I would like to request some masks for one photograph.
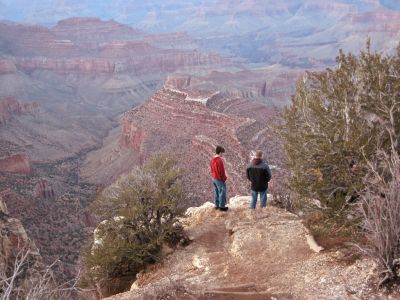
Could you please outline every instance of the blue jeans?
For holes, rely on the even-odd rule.
[[[260,192],[254,191],[252,190],[251,192],[252,198],[250,206],[250,208],[255,209],[256,207],[257,200],[258,196],[259,193],[260,195],[261,208],[266,208],[267,198],[267,190]]]
[[[224,208],[226,203],[226,186],[225,182],[222,181],[217,179],[213,179],[214,195],[214,199],[215,207],[219,207]]]

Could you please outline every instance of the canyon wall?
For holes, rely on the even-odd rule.
[[[21,220],[30,238],[35,241],[45,262],[49,264],[59,258],[61,262],[54,274],[60,279],[71,279],[76,273],[76,266],[81,248],[90,234],[90,226],[94,226],[96,222],[88,207],[99,188],[80,176],[84,158],[88,153],[108,143],[102,140],[118,125],[121,114],[146,101],[162,84],[168,73],[183,70],[207,69],[213,66],[224,65],[228,61],[217,54],[195,50],[193,41],[184,34],[157,35],[149,34],[113,21],[104,21],[94,18],[72,18],[60,22],[51,28],[0,21],[0,192],[5,192],[4,198],[12,215]],[[135,127],[125,127],[125,138],[118,133],[116,148],[103,157],[100,166],[107,165],[110,169],[110,179],[143,161],[147,154],[146,147],[141,146],[146,142],[146,131],[141,132],[139,125],[135,134]],[[115,155],[119,157],[118,164],[110,165]],[[182,49],[178,43],[184,41]]]

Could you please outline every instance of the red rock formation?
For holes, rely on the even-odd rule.
[[[29,72],[35,70],[48,70],[63,74],[71,72],[101,74],[112,74],[116,72],[122,72],[131,71],[137,74],[150,74],[153,72],[171,72],[187,67],[222,64],[225,60],[216,54],[210,53],[203,53],[195,51],[161,50],[150,51],[153,47],[139,43],[123,45],[116,44],[112,45],[103,45],[103,51],[99,54],[106,56],[97,58],[78,58],[56,59],[40,57],[30,58],[23,57],[15,59],[15,63],[18,69]],[[129,48],[133,45],[133,49]],[[140,51],[135,50],[140,49]]]
[[[20,114],[33,113],[37,112],[38,108],[39,107],[37,103],[33,102],[34,103],[21,103],[14,97],[0,97],[0,127],[5,125],[12,118],[14,114]]]
[[[48,200],[48,199],[52,199],[55,197],[55,193],[52,187],[46,179],[40,179],[36,185],[34,189],[34,195],[37,197]]]
[[[13,173],[28,174],[32,171],[28,157],[24,154],[18,154],[3,158],[0,159],[0,172],[8,172]]]

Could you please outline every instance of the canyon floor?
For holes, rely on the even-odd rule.
[[[252,210],[248,209],[249,197],[235,197],[230,199],[229,212],[216,211],[210,201],[198,208],[189,208],[183,222],[192,242],[187,246],[170,253],[162,263],[150,267],[139,275],[130,292],[119,294],[106,299],[113,300],[156,299],[216,299],[220,300],[265,299],[399,299],[397,294],[387,295],[375,289],[373,284],[376,280],[374,275],[375,264],[369,259],[364,257],[349,260],[345,251],[339,249],[314,252],[307,242],[308,231],[303,225],[300,217],[270,205],[265,209]]]

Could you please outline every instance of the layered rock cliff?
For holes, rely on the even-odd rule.
[[[67,74],[73,72],[88,74],[106,74],[111,75],[117,73],[133,72],[138,75],[150,74],[153,72],[173,72],[179,69],[192,68],[200,66],[206,66],[222,64],[225,60],[216,54],[210,53],[209,54],[195,51],[169,50],[162,50],[149,47],[150,51],[146,51],[146,44],[139,43],[142,54],[137,51],[138,45],[136,42],[134,45],[130,44],[125,45],[115,44],[110,44],[102,46],[98,57],[57,58],[35,57],[31,58],[27,57],[19,57],[15,58],[14,62],[17,68],[26,72],[31,72],[35,70],[46,70],[55,72],[61,74]],[[133,52],[134,58],[131,58]]]
[[[169,76],[166,81],[165,86],[170,88],[189,92],[198,90],[207,91],[211,94],[214,92],[213,96],[208,98],[205,104],[211,110],[230,115],[240,117],[245,117],[255,121],[250,125],[241,127],[237,130],[236,134],[241,144],[245,146],[248,150],[261,149],[265,152],[265,156],[267,160],[275,164],[280,164],[281,160],[281,150],[277,138],[273,134],[273,124],[279,123],[281,114],[281,106],[286,103],[288,98],[287,94],[291,92],[293,82],[298,75],[296,71],[288,72],[282,70],[266,73],[249,71],[229,72],[214,71],[206,76],[174,75]],[[281,79],[285,80],[281,87],[281,94],[268,95],[266,86],[273,86]],[[262,80],[263,76],[268,79],[266,81]]]
[[[218,70],[214,70],[203,76],[180,73],[171,74],[167,77],[165,86],[174,88],[183,89],[219,90],[225,95],[230,98],[248,99],[257,102],[262,102],[268,105],[282,106],[288,103],[291,96],[294,92],[295,83],[302,73],[302,70],[290,69],[280,66],[275,66],[261,70],[251,70],[251,69],[234,72],[223,71],[223,68]]]
[[[7,45],[4,49],[4,54],[9,56],[11,60],[3,60],[0,64],[0,72],[13,72],[13,66],[25,72],[31,72],[35,70],[48,70],[63,74],[74,72],[88,74],[109,74],[131,72],[138,74],[150,74],[154,72],[171,72],[181,68],[220,64],[227,61],[217,54],[198,51],[189,38],[185,34],[153,35],[147,35],[140,31],[129,26],[112,21],[104,21],[94,18],[71,18],[60,22],[52,28],[48,28],[37,26],[20,25],[11,23],[0,23],[0,42]],[[180,42],[184,42],[183,47],[178,46]],[[176,46],[171,47],[171,43]]]

